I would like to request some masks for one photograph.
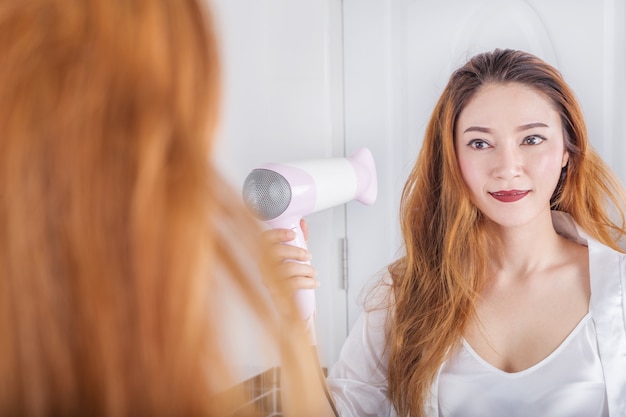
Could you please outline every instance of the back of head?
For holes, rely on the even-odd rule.
[[[235,255],[216,243],[225,228],[241,229],[253,225],[227,188],[210,164],[211,138],[217,114],[218,84],[217,50],[209,19],[199,0],[29,0],[5,2],[0,6],[0,204],[0,415],[224,415],[211,396],[229,375],[209,312],[211,290],[217,269],[230,273],[251,302],[255,302]]]

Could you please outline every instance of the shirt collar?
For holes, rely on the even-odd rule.
[[[560,211],[552,211],[552,221],[556,232],[567,239],[584,246],[588,246],[589,235],[576,223],[570,214]]]

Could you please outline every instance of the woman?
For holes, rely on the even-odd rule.
[[[222,316],[214,305],[223,297],[224,282],[231,281],[276,338],[280,337],[272,323],[273,311],[257,293],[247,262],[260,257],[260,248],[247,237],[256,225],[211,162],[219,92],[217,44],[210,19],[199,0],[23,0],[3,2],[0,8],[0,288],[0,415],[23,416],[148,416],[226,416],[242,397],[223,393],[233,384],[233,360],[223,351]],[[293,352],[284,337],[284,352]]]
[[[394,262],[372,296],[371,305],[355,325],[327,381],[341,416],[548,416],[626,416],[626,310],[626,256],[619,243],[626,233],[624,218],[626,196],[618,181],[589,145],[580,106],[558,71],[536,57],[520,51],[497,50],[472,57],[467,64],[453,73],[431,117],[420,154],[403,191],[401,210],[401,223],[406,255]],[[286,266],[287,270],[272,286],[292,281],[303,287],[313,287],[312,272],[306,265]],[[276,259],[305,259],[304,251],[278,246],[274,251]],[[286,237],[277,232],[267,238],[277,243]],[[333,414],[320,405],[320,413]]]

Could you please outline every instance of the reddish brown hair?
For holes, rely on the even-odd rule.
[[[217,279],[230,279],[262,318],[270,318],[269,307],[260,301],[240,258],[256,259],[259,250],[243,236],[254,235],[255,224],[211,164],[212,138],[217,116],[219,90],[217,45],[209,16],[196,0],[28,0],[3,2],[0,8],[0,275],[0,415],[85,415],[94,416],[225,415],[225,407],[213,395],[230,381],[229,361],[221,350],[217,318],[209,313]]]
[[[496,50],[475,56],[464,66],[453,73],[432,114],[418,159],[404,188],[401,205],[401,225],[407,255],[390,266],[395,302],[390,336],[389,385],[391,399],[400,416],[424,416],[424,406],[436,375],[447,354],[459,343],[464,327],[473,313],[477,295],[486,278],[487,256],[495,250],[482,215],[472,203],[460,172],[454,146],[455,125],[462,109],[486,83],[518,83],[531,87],[548,98],[561,117],[569,160],[552,198],[552,209],[568,212],[592,237],[619,251],[618,240],[626,234],[623,209],[626,204],[626,197],[618,181],[589,145],[581,109],[574,94],[556,69],[531,54],[510,50]],[[612,206],[621,222],[614,222],[608,214]]]

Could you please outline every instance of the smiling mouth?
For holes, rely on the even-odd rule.
[[[527,190],[524,191],[520,190],[507,190],[509,191],[504,191],[490,192],[489,194],[493,197],[499,201],[507,203],[514,202],[519,200],[525,197],[530,192]]]

